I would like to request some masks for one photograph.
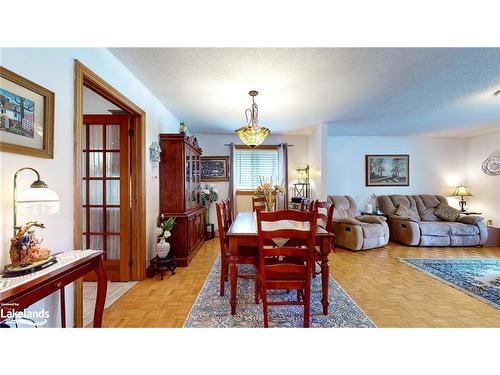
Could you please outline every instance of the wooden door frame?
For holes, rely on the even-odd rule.
[[[82,190],[81,185],[82,175],[81,166],[82,144],[83,112],[83,88],[87,87],[131,115],[131,127],[134,133],[131,139],[130,159],[131,163],[131,218],[130,227],[135,229],[131,231],[131,257],[133,261],[131,269],[131,280],[141,280],[145,279],[146,253],[146,237],[145,162],[146,120],[146,113],[140,108],[75,58],[75,100],[74,123],[74,220],[73,241],[75,249],[82,249]],[[75,327],[83,327],[83,280],[79,279],[75,284],[75,301],[74,305],[75,319]]]

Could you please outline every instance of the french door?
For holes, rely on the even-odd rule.
[[[130,215],[130,162],[129,158],[130,150],[129,135],[130,117],[126,115],[83,115],[82,169],[83,219],[83,249],[104,250],[104,264],[109,281],[130,281]],[[91,280],[93,276],[89,275],[85,280]]]

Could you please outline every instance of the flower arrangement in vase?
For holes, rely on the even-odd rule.
[[[201,203],[204,207],[204,214],[205,224],[209,224],[209,219],[210,207],[211,203],[216,202],[218,199],[218,191],[214,186],[210,184],[206,184],[204,189],[202,189],[200,195]]]
[[[285,193],[285,190],[283,186],[278,184],[273,184],[273,178],[271,177],[268,182],[264,177],[260,177],[260,184],[255,190],[255,195],[259,197],[264,197],[265,200],[266,210],[271,212],[274,208],[277,195],[281,193]]]
[[[171,235],[171,231],[175,224],[175,218],[171,217],[163,221],[163,214],[162,217],[162,221],[159,225],[155,230],[155,234],[159,240],[156,245],[156,255],[160,258],[165,258],[168,256],[170,249],[170,244],[166,241]]]

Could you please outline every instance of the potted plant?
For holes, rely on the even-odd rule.
[[[170,249],[170,244],[166,241],[171,235],[171,231],[175,224],[175,218],[171,217],[159,223],[159,226],[155,230],[155,234],[159,240],[156,245],[156,255],[160,258],[165,258],[168,256]],[[162,219],[163,220],[163,216]]]
[[[275,206],[276,196],[281,193],[285,193],[283,186],[277,184],[273,184],[272,176],[268,183],[264,177],[260,177],[261,184],[255,189],[255,195],[259,197],[265,197],[266,211],[272,211]]]
[[[209,222],[210,207],[211,203],[216,202],[218,199],[218,191],[214,186],[210,184],[206,184],[204,189],[201,190],[201,203],[204,207],[204,214],[205,224],[208,224]]]

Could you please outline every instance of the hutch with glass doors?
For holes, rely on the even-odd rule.
[[[195,137],[182,134],[160,134],[161,159],[159,168],[160,182],[160,215],[166,218],[175,217],[176,223],[172,231],[172,236],[169,240],[171,249],[175,253],[177,266],[186,267],[204,242],[204,234],[203,207],[200,202],[201,181],[200,162],[202,151]]]

